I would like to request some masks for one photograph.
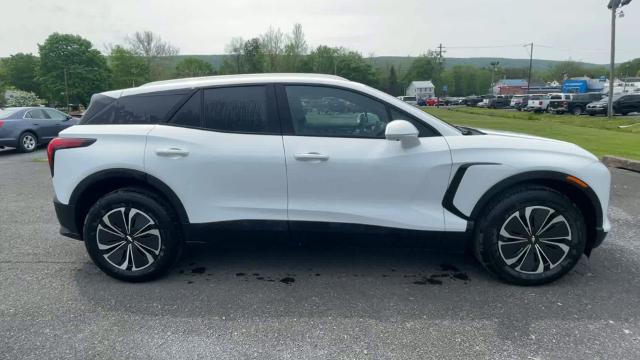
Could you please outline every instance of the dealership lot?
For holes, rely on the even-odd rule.
[[[0,358],[127,358],[138,357],[159,359],[190,358],[277,358],[288,359],[311,358],[455,358],[528,359],[597,358],[634,359],[640,352],[640,174],[614,169],[610,215],[614,230],[590,259],[584,258],[573,271],[552,285],[528,288],[505,285],[490,277],[472,259],[460,255],[429,251],[416,241],[395,244],[387,239],[373,239],[365,245],[361,238],[263,236],[221,239],[221,244],[188,248],[181,262],[169,276],[151,283],[127,284],[107,277],[90,262],[82,243],[58,235],[58,224],[51,204],[52,190],[44,150],[25,155],[7,149],[0,153]]]

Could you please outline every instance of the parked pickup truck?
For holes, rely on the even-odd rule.
[[[534,95],[529,95],[529,100],[528,100],[526,108],[523,109],[526,111],[541,112],[545,111],[548,104],[548,99],[545,103],[545,97],[547,97],[546,95],[538,94],[532,94]]]
[[[549,106],[549,112],[555,113],[557,114],[570,113],[574,115],[580,115],[585,113],[588,104],[598,101],[602,99],[604,95],[600,93],[584,93],[580,94],[571,94],[569,100],[565,99],[551,99]]]

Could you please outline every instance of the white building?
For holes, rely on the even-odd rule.
[[[427,99],[435,96],[435,87],[431,81],[412,81],[409,85],[406,90],[406,96],[414,96],[418,99]]]

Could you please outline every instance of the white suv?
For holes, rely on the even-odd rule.
[[[454,127],[392,96],[366,86],[334,76],[293,74],[269,74],[208,77],[157,82],[134,88],[95,94],[80,124],[64,131],[47,147],[55,192],[55,207],[63,235],[83,240],[93,261],[107,274],[126,281],[145,281],[165,273],[178,258],[184,243],[214,239],[218,230],[265,227],[287,231],[322,226],[343,231],[373,228],[431,235],[444,240],[466,240],[483,266],[507,282],[529,285],[550,282],[568,272],[579,259],[601,243],[610,227],[607,215],[611,174],[595,156],[571,143],[524,135]]]

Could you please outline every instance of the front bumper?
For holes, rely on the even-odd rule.
[[[587,114],[606,114],[607,112],[607,108],[589,108],[589,106],[586,110]]]
[[[76,211],[75,206],[60,203],[56,197],[53,201],[57,218],[60,224],[60,234],[78,240],[82,240],[81,229],[78,228],[76,221]]]

